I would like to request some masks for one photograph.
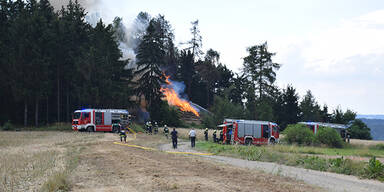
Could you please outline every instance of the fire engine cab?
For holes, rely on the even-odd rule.
[[[90,132],[101,131],[107,131],[118,132],[121,126],[126,126],[129,124],[130,116],[128,111],[123,109],[85,109],[81,110],[76,110],[73,115],[72,126],[73,131],[86,131]],[[113,126],[117,124],[119,126]]]
[[[236,143],[248,145],[255,144],[255,145],[272,144],[279,142],[279,128],[277,124],[272,122],[264,121],[249,120],[233,119],[225,119],[222,125],[217,126],[222,128],[223,134],[223,143]]]

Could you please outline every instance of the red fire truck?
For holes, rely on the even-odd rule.
[[[272,122],[264,121],[249,120],[233,119],[225,119],[223,124],[218,126],[218,127],[222,128],[223,134],[223,143],[236,143],[248,145],[253,144],[257,145],[268,144],[268,143],[273,144],[279,142],[279,128],[277,124]]]
[[[299,122],[299,124],[301,124],[306,125],[314,134],[318,134],[317,133],[320,127],[329,127],[335,129],[340,135],[343,139],[345,139],[347,138],[349,134],[347,130],[348,126],[343,124],[328,123],[318,122]]]
[[[84,109],[82,110],[76,110],[73,115],[72,125],[72,129],[76,131],[86,131],[90,132],[101,131],[107,131],[118,132],[121,126],[126,126],[129,124],[130,116],[128,111],[123,109]],[[113,126],[117,124],[119,126]]]

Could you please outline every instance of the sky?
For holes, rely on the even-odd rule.
[[[320,105],[326,104],[329,108],[333,109],[339,106],[344,110],[350,109],[360,114],[384,114],[384,1],[380,0],[248,0],[229,1],[223,0],[195,0],[191,1],[159,0],[80,0],[90,14],[97,12],[105,22],[110,23],[115,16],[122,17],[125,24],[129,25],[140,11],[148,12],[152,17],[162,13],[174,29],[176,44],[188,41],[191,37],[190,30],[192,21],[198,19],[203,43],[203,51],[211,48],[219,52],[221,62],[234,71],[239,73],[243,63],[242,57],[247,56],[246,48],[267,41],[269,50],[276,53],[272,60],[283,65],[278,71],[276,83],[280,88],[284,88],[289,84],[296,88],[301,97],[310,89]],[[58,0],[54,5],[66,2]]]

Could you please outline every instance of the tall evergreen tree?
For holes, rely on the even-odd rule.
[[[257,90],[258,96],[260,99],[264,95],[268,95],[273,88],[273,84],[276,79],[276,70],[280,69],[280,64],[272,62],[272,57],[276,54],[268,52],[267,41],[265,43],[247,48],[249,55],[244,58],[243,71],[249,80],[254,89]]]
[[[243,100],[245,95],[246,89],[245,79],[244,75],[235,74],[237,75],[233,78],[233,82],[231,86],[230,85],[229,99],[231,102],[239,105],[243,106]]]
[[[297,123],[300,119],[299,97],[295,88],[290,85],[288,85],[286,89],[283,90],[281,111],[280,116],[280,121],[279,123],[281,128],[283,129],[289,124],[293,124]]]
[[[182,80],[186,85],[186,91],[188,95],[188,96],[192,97],[192,84],[193,78],[196,72],[195,66],[194,64],[193,55],[191,51],[187,50],[182,50],[180,54],[179,63],[180,61],[180,66],[178,74],[180,80]]]
[[[193,57],[193,59],[194,61],[200,59],[200,58],[203,53],[201,49],[202,49],[202,37],[200,34],[199,25],[198,27],[199,21],[200,20],[196,20],[191,22],[192,26],[190,30],[192,35],[192,39],[186,43],[190,46],[186,49],[191,50]]]
[[[205,57],[204,61],[201,61],[201,60],[197,62],[197,69],[201,78],[202,81],[204,81],[206,89],[205,92],[206,96],[205,101],[206,99],[206,107],[210,107],[211,96],[213,95],[213,91],[212,89],[214,88],[215,82],[217,82],[219,78],[219,73],[215,65],[215,64],[219,62],[219,58],[220,56],[218,52],[211,49],[209,49]]]
[[[319,121],[321,120],[320,113],[320,107],[316,101],[310,90],[309,89],[301,102],[300,101],[301,119],[303,121]]]
[[[156,31],[155,21],[151,20],[147,29],[146,35],[144,35],[143,40],[139,46],[137,57],[137,69],[136,74],[140,76],[137,89],[138,96],[144,95],[146,100],[149,105],[150,111],[153,110],[156,103],[160,103],[160,99],[162,96],[160,89],[163,82],[163,75],[160,67],[164,65],[164,56],[165,54],[162,40],[160,35]]]

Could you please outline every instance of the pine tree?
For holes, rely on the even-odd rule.
[[[218,80],[220,75],[215,65],[215,64],[219,62],[219,60],[220,56],[218,52],[211,49],[209,49],[205,57],[204,61],[198,61],[196,67],[201,77],[201,79],[205,84],[206,89],[205,92],[206,96],[205,101],[207,107],[210,107],[211,96],[213,95],[213,89],[215,84]]]
[[[309,89],[301,102],[300,101],[301,119],[303,121],[319,121],[321,120],[320,113],[320,107],[316,101],[310,90]]]
[[[282,100],[283,102],[281,108],[282,113],[280,113],[281,117],[280,127],[284,129],[288,124],[293,124],[297,123],[300,119],[300,114],[299,101],[299,97],[297,93],[295,88],[290,85],[289,84],[285,90],[283,90]]]
[[[249,55],[244,58],[244,66],[243,71],[246,76],[249,80],[254,89],[257,90],[258,96],[260,99],[264,95],[268,95],[273,88],[273,84],[276,79],[276,70],[280,69],[280,64],[272,62],[272,57],[276,54],[268,52],[267,41],[263,44],[254,46],[248,48]]]
[[[199,25],[198,27],[199,21],[197,20],[191,22],[192,26],[190,30],[192,35],[192,39],[186,43],[189,44],[188,50],[191,50],[192,56],[193,54],[193,59],[194,61],[200,59],[200,58],[203,53],[201,50],[202,48],[202,37],[200,34]]]
[[[157,103],[160,103],[160,99],[162,96],[160,89],[163,82],[163,76],[162,72],[160,68],[164,65],[164,56],[165,54],[162,40],[158,33],[156,33],[155,23],[154,19],[150,21],[147,31],[143,38],[143,41],[140,43],[137,56],[137,70],[135,73],[140,76],[137,89],[137,93],[140,98],[143,94],[147,102],[151,111]]]

